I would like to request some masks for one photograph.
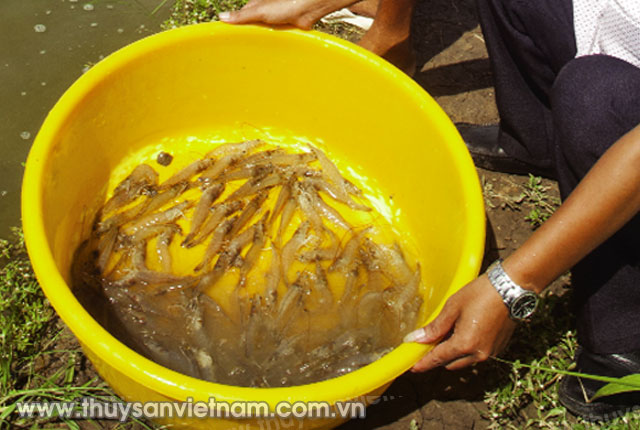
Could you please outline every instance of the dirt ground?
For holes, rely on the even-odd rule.
[[[415,80],[432,95],[455,123],[489,124],[499,122],[492,83],[492,74],[481,30],[476,15],[474,0],[433,0],[419,2],[413,21],[412,30],[413,43],[419,65]],[[382,401],[367,410],[367,419],[353,420],[340,427],[346,429],[363,429],[380,428],[398,430],[415,429],[428,430],[445,429],[474,430],[488,428],[489,421],[482,415],[487,409],[483,399],[485,390],[501,382],[492,365],[486,363],[472,368],[453,372],[441,369],[422,374],[407,373],[398,378],[387,391]],[[527,177],[502,174],[478,169],[479,176],[484,185],[487,208],[487,240],[483,269],[499,256],[508,256],[534,231],[522,211],[505,203],[509,198],[517,198]],[[542,184],[553,198],[558,198],[557,186],[554,181],[543,180]],[[550,288],[558,290],[566,286],[566,279],[560,279]]]
[[[432,0],[419,3],[414,19],[412,31],[419,68],[414,79],[433,96],[454,122],[466,122],[478,124],[496,123],[498,118],[491,78],[491,72],[482,34],[476,17],[474,0]],[[367,409],[367,419],[353,420],[343,425],[342,429],[365,429],[380,428],[397,430],[468,429],[485,429],[490,422],[482,416],[486,409],[483,399],[485,390],[500,383],[492,364],[483,364],[466,370],[451,372],[441,369],[422,374],[407,373],[396,380],[387,391],[380,402]],[[525,213],[504,203],[511,197],[516,198],[521,192],[522,186],[529,178],[478,170],[486,191],[488,228],[488,235],[484,268],[498,256],[507,256],[532,233],[532,227],[525,219]],[[95,375],[90,363],[83,359],[78,364],[79,373],[86,381]],[[557,188],[553,182],[544,180],[543,184],[552,196],[557,197]],[[102,428],[115,428],[115,423],[103,422]]]

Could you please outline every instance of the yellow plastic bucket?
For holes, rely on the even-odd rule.
[[[29,155],[24,176],[22,210],[26,243],[38,278],[50,302],[75,335],[102,377],[127,401],[173,400],[266,402],[272,410],[281,401],[325,401],[332,405],[339,401],[365,397],[369,403],[431,348],[415,344],[402,345],[381,359],[348,375],[314,384],[284,388],[242,388],[206,382],[171,371],[135,353],[102,328],[77,301],[69,288],[71,257],[90,225],[89,210],[104,201],[106,186],[120,162],[143,149],[154,137],[207,130],[260,130],[274,136],[305,136],[319,141],[374,179],[406,221],[405,226],[417,247],[425,288],[424,323],[433,318],[450,295],[477,275],[483,254],[485,220],[481,189],[472,161],[453,124],[430,96],[413,81],[385,61],[356,46],[321,33],[213,23],[186,27],[151,36],[116,52],[92,68],[65,93],[46,118]],[[263,428],[274,423],[260,419],[197,419],[175,418],[160,421],[181,428]],[[344,418],[296,420],[296,427],[313,428],[337,426]]]

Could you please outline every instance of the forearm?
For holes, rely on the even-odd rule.
[[[551,282],[569,269],[628,222],[640,209],[640,126],[638,126],[613,145],[598,161],[551,218],[542,226],[515,252],[505,260],[503,266],[514,281],[525,288],[540,292]]]

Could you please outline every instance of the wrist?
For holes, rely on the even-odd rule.
[[[546,286],[546,283],[541,282],[536,275],[531,269],[527,263],[527,261],[521,261],[512,255],[505,259],[501,262],[503,270],[507,273],[514,283],[515,283],[525,290],[529,290],[539,294],[543,291]]]
[[[498,293],[509,312],[509,315],[512,320],[521,321],[528,319],[534,312],[537,307],[538,301],[537,295],[534,291],[523,288],[514,281],[504,269],[500,259],[494,262],[488,269],[486,273],[490,283]]]

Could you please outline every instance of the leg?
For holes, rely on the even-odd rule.
[[[384,58],[411,76],[415,73],[416,63],[410,40],[410,31],[411,21],[415,0],[380,0],[372,27],[362,38],[359,45]]]
[[[360,0],[349,8],[350,11],[356,14],[368,17],[375,18],[376,13],[378,8],[379,0]]]
[[[599,55],[578,58],[571,61],[561,70],[551,92],[551,108],[555,122],[556,160],[558,178],[562,196],[565,199],[591,167],[614,142],[640,123],[640,69],[613,57]],[[630,352],[640,350],[640,250],[640,216],[636,215],[624,228],[593,252],[573,269],[574,297],[577,310],[579,343],[589,351],[601,354]]]
[[[553,124],[549,109],[549,93],[557,74],[564,65],[575,56],[576,51],[571,0],[478,0],[478,11],[494,75],[497,106],[501,117],[499,143],[508,155],[543,168],[550,168],[553,163]]]

